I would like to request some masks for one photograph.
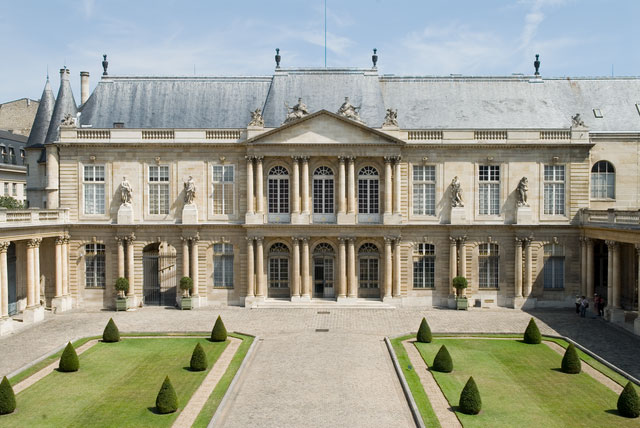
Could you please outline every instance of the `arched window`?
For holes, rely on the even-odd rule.
[[[90,288],[101,288],[105,287],[105,247],[103,244],[93,243],[85,245],[85,287]]]
[[[269,250],[269,272],[268,270],[269,284],[270,288],[289,288],[289,250],[287,246],[281,243],[274,243]]]
[[[232,244],[227,243],[217,243],[213,245],[213,283],[214,287],[223,287],[232,288],[234,284],[233,267],[234,257]]]
[[[313,252],[314,270],[313,269],[314,291],[314,297],[334,297],[334,250],[332,246],[327,243],[320,243],[315,248]]]
[[[289,213],[289,174],[287,169],[281,166],[276,166],[269,171],[268,180],[268,189],[269,195],[268,200],[269,204],[268,208],[270,213],[277,214],[285,214]]]
[[[604,161],[599,161],[594,164],[591,170],[591,197],[595,199],[615,199],[615,171],[613,166],[610,162],[602,160]]]
[[[365,166],[359,171],[358,180],[358,204],[359,214],[379,214],[379,175],[377,170],[373,167],[369,166]]]
[[[499,280],[499,249],[497,244],[488,243],[484,243],[479,246],[478,262],[479,266],[479,288],[498,288]]]
[[[379,288],[379,252],[377,247],[371,243],[365,243],[358,249],[359,261],[359,288]]]
[[[12,164],[16,164],[16,158],[15,151],[13,147],[10,147],[9,150],[9,162]]]
[[[431,244],[419,243],[414,246],[413,281],[413,288],[433,288],[435,285],[435,246]]]
[[[334,173],[329,167],[321,166],[314,171],[313,178],[313,214],[334,214]]]
[[[543,269],[544,285],[544,289],[555,289],[564,288],[564,261],[565,259],[563,246],[556,244],[546,244],[544,247],[544,265]]]

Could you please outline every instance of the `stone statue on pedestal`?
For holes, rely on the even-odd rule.
[[[284,123],[288,123],[295,120],[302,118],[308,115],[309,113],[307,106],[302,102],[302,98],[298,98],[298,103],[292,107],[289,107],[287,103],[284,104],[287,109],[287,115]]]
[[[248,127],[264,127],[264,120],[262,115],[262,111],[259,107],[257,109],[251,112],[251,121],[249,122]]]
[[[464,202],[463,202],[461,185],[456,175],[451,182],[451,206],[455,208],[456,207],[464,207]]]
[[[126,176],[125,176],[120,184],[121,202],[124,205],[131,205],[132,201],[133,192],[133,188],[127,180]]]
[[[196,187],[195,182],[192,177],[193,176],[189,176],[188,180],[184,182],[184,193],[185,191],[184,200],[185,204],[189,205],[194,203],[194,202],[196,195]]]
[[[359,106],[357,107],[351,104],[349,100],[349,97],[345,97],[345,100],[338,111],[337,114],[348,118],[355,121],[362,123],[362,121],[359,115],[358,111],[361,107]]]
[[[517,187],[517,207],[529,206],[527,201],[528,197],[528,181],[527,177],[522,177]]]
[[[396,110],[389,108],[386,110],[386,114],[384,122],[382,126],[383,127],[398,127],[397,114],[397,108]]]

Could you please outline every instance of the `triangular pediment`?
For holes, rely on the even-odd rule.
[[[366,125],[325,110],[320,110],[301,119],[286,124],[258,135],[247,140],[247,144],[329,144],[386,145],[404,145],[403,141],[378,130],[371,128]]]

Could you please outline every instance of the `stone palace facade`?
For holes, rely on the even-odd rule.
[[[27,152],[31,210],[0,212],[0,271],[2,315],[21,313],[25,320],[39,320],[44,306],[60,311],[73,307],[115,308],[115,279],[126,276],[132,285],[128,293],[136,305],[175,305],[181,296],[175,285],[183,275],[194,279],[194,305],[304,305],[316,301],[350,304],[378,301],[381,306],[449,306],[454,303],[451,280],[460,274],[470,281],[466,293],[472,306],[533,307],[572,306],[577,295],[605,295],[609,320],[631,323],[638,310],[638,263],[640,244],[640,97],[640,78],[544,78],[538,75],[498,77],[402,77],[378,74],[375,65],[369,69],[282,69],[267,77],[115,77],[105,73],[90,95],[88,73],[82,73],[81,105],[77,108],[69,83],[69,70],[63,69],[58,97],[45,93],[34,129]]]

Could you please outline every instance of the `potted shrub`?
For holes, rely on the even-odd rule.
[[[453,286],[456,290],[456,306],[458,310],[462,309],[463,310],[468,310],[468,300],[464,293],[464,289],[468,288],[468,283],[465,277],[461,276],[458,276],[453,279]]]
[[[192,308],[192,304],[191,300],[190,293],[193,287],[193,280],[189,277],[185,276],[180,279],[179,286],[182,291],[181,306],[181,310],[189,310]]]
[[[128,308],[128,300],[126,294],[129,289],[129,283],[128,279],[123,277],[119,277],[116,281],[115,285],[115,289],[118,291],[118,295],[116,299],[116,310],[118,311],[122,310],[126,311]]]

